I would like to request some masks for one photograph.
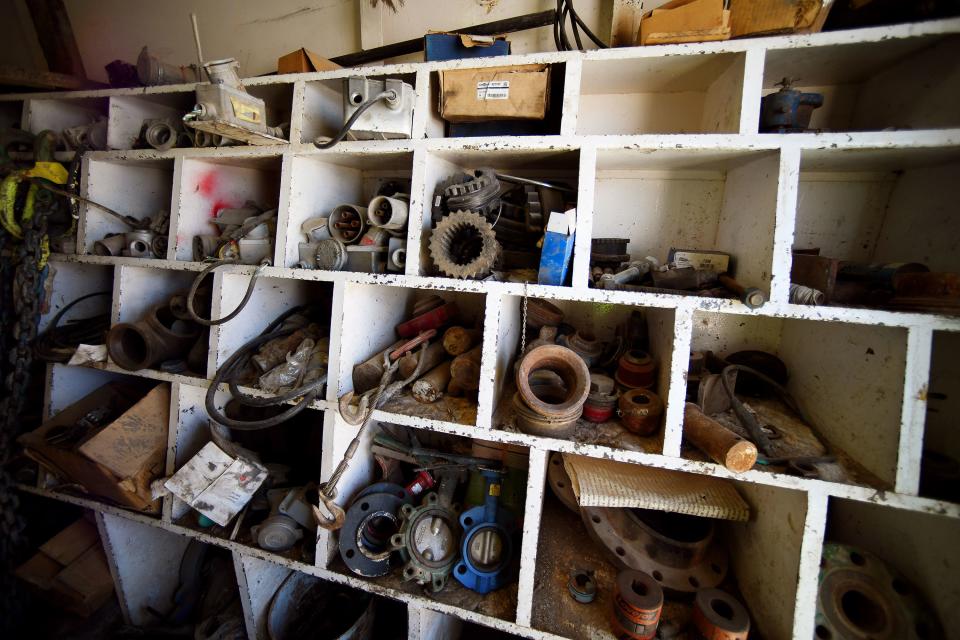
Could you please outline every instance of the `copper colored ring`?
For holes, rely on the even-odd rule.
[[[581,357],[571,350],[558,345],[543,345],[530,350],[520,362],[516,375],[518,391],[525,404],[537,414],[549,417],[559,417],[569,415],[580,410],[590,391],[590,374],[586,364]],[[542,401],[535,395],[530,383],[530,375],[539,370],[547,370],[556,373],[562,380],[567,390],[567,396],[564,401],[556,404]]]
[[[656,366],[651,356],[645,352],[638,350],[629,350],[618,360],[618,367],[614,377],[617,382],[622,386],[630,389],[651,387],[654,382],[654,375]]]
[[[693,616],[693,623],[700,636],[709,640],[747,640],[750,629],[750,617],[744,606],[737,600],[724,591],[715,588],[699,590],[695,596]]]

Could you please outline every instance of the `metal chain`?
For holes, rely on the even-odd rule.
[[[21,221],[22,241],[14,250],[14,268],[12,287],[12,305],[15,316],[12,329],[9,324],[1,329],[10,334],[9,350],[3,354],[8,366],[3,379],[3,396],[0,400],[0,497],[0,561],[3,565],[0,569],[7,577],[12,573],[12,564],[18,549],[23,543],[24,520],[19,513],[19,503],[15,483],[6,466],[7,458],[13,450],[13,444],[20,426],[20,417],[30,384],[33,348],[39,321],[41,291],[46,270],[39,267],[47,248],[47,222],[56,207],[52,193],[36,189],[33,215]],[[17,592],[4,576],[2,587],[4,602],[4,628],[14,623],[18,609]]]
[[[524,292],[522,302],[522,314],[521,337],[521,349],[520,351],[521,355],[525,353],[526,349],[526,339],[527,317],[527,308],[528,304],[527,289],[526,283],[524,283]]]

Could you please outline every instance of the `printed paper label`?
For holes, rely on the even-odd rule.
[[[477,100],[504,100],[509,99],[509,81],[504,80],[498,81],[482,81],[477,83]]]
[[[261,123],[260,111],[254,106],[247,104],[231,96],[230,100],[234,110],[235,117],[239,120],[257,124]]]

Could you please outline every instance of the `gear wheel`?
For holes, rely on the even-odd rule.
[[[500,184],[493,169],[489,168],[482,168],[475,171],[473,176],[467,175],[468,179],[464,182],[456,182],[445,187],[443,192],[448,210],[453,211],[460,209],[474,211],[488,216],[497,212],[500,207]]]
[[[484,217],[477,212],[460,210],[445,216],[434,229],[429,244],[431,258],[438,269],[445,275],[455,278],[482,278],[489,274],[500,254],[500,246],[496,239],[494,229]]]

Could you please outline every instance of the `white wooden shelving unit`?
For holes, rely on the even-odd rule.
[[[535,585],[545,544],[578,545],[549,526],[558,504],[544,487],[548,454],[558,450],[734,480],[754,512],[750,522],[725,526],[734,574],[759,634],[770,639],[812,638],[819,563],[824,536],[858,544],[881,555],[924,590],[952,638],[960,627],[960,546],[960,505],[918,496],[923,444],[958,455],[960,320],[943,316],[788,304],[791,246],[819,246],[835,257],[880,261],[921,260],[935,269],[960,271],[960,54],[960,20],[801,36],[391,66],[250,79],[246,86],[268,102],[272,121],[290,120],[292,145],[251,148],[128,150],[143,118],[180,112],[192,104],[193,86],[2,96],[0,111],[32,132],[81,124],[98,115],[108,116],[112,151],[91,152],[83,159],[83,193],[134,216],[171,208],[172,222],[166,261],[91,256],[92,242],[117,225],[93,208],[80,217],[78,255],[55,255],[51,314],[80,294],[112,287],[113,322],[134,318],[150,303],[184,287],[201,266],[189,260],[191,235],[205,229],[214,208],[251,198],[280,207],[274,264],[259,283],[250,309],[211,333],[206,379],[116,368],[48,367],[45,412],[51,415],[108,380],[135,375],[173,383],[167,471],[172,471],[203,444],[206,437],[202,395],[218,364],[289,304],[324,295],[333,301],[328,392],[307,411],[323,428],[322,477],[327,478],[354,433],[335,411],[336,398],[352,387],[351,369],[387,341],[419,291],[456,300],[485,318],[480,403],[475,425],[429,420],[380,411],[379,421],[528,447],[530,464],[519,582],[506,599],[482,598],[475,611],[392,582],[362,580],[337,565],[334,537],[321,534],[315,564],[306,564],[208,535],[176,522],[184,507],[168,501],[158,519],[30,486],[26,491],[95,509],[124,610],[133,623],[143,620],[144,606],[164,602],[174,589],[178,554],[190,536],[229,549],[234,555],[250,637],[263,638],[266,604],[287,572],[301,571],[408,604],[409,639],[454,638],[462,626],[478,625],[529,638],[609,638],[605,616],[550,616],[544,612],[573,609],[564,590]],[[662,434],[649,451],[639,452],[530,436],[498,428],[495,416],[517,347],[522,296],[554,300],[573,323],[591,321],[601,335],[634,308],[646,312],[660,369],[657,388],[668,403]],[[778,353],[791,368],[791,388],[833,443],[877,478],[878,486],[855,486],[756,471],[738,474],[681,456],[682,410],[689,350],[708,347],[720,351],[753,346]],[[458,168],[482,165],[579,182],[579,211],[571,288],[428,278],[429,204],[435,185]],[[435,111],[437,70],[533,62],[550,64],[563,86],[562,121],[550,136],[447,139]],[[293,269],[300,222],[366,190],[370,179],[389,175],[412,180],[406,274],[378,275]],[[728,300],[588,289],[589,239],[612,235],[630,236],[632,254],[662,256],[671,244],[726,250],[739,257],[739,279],[767,290],[771,301],[754,312]],[[413,140],[349,142],[321,152],[308,143],[313,136],[330,132],[339,124],[342,76],[402,77],[417,87]],[[759,99],[784,75],[827,96],[811,123],[830,134],[758,135]],[[234,307],[253,268],[236,266],[214,279],[213,313]],[[360,455],[339,492],[346,497],[370,479],[374,464]]]

